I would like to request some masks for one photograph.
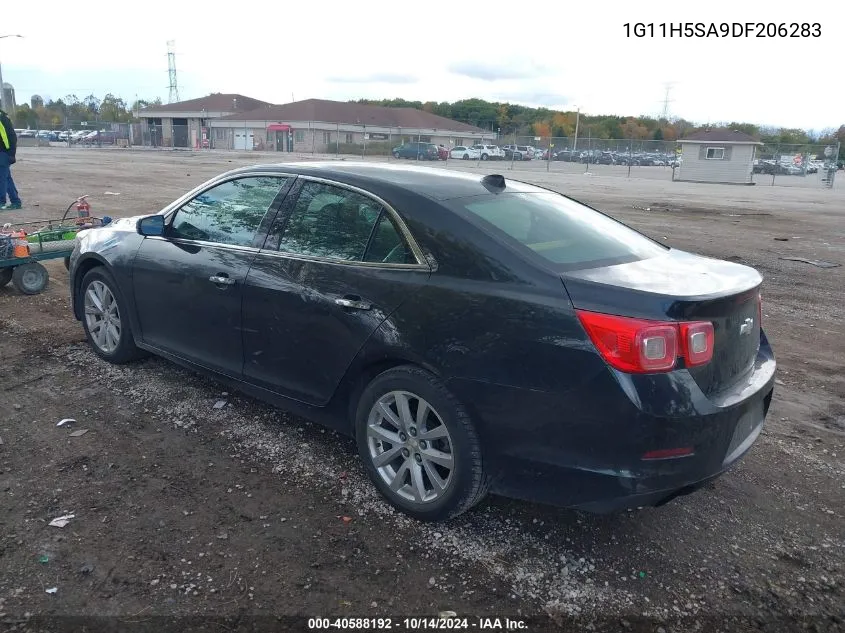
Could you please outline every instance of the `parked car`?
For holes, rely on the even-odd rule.
[[[489,144],[476,144],[471,147],[478,151],[481,160],[499,160],[504,158],[504,153],[498,146]]]
[[[354,436],[365,469],[377,489],[393,506],[420,520],[444,520],[471,508],[490,490],[511,496],[602,512],[666,502],[703,486],[735,464],[751,447],[761,431],[773,394],[775,358],[761,324],[760,274],[750,267],[691,254],[661,244],[562,194],[498,176],[361,163],[324,162],[250,167],[227,172],[199,186],[155,214],[117,220],[108,227],[80,232],[69,265],[71,307],[93,351],[108,362],[125,364],[147,351],[210,375],[244,392]]]
[[[22,138],[35,138],[37,133],[37,131],[36,130],[26,129],[27,130],[22,130],[20,134],[18,136]]]
[[[471,160],[475,160],[480,159],[480,151],[474,147],[456,146],[450,151],[450,157],[454,159]]]
[[[503,148],[505,154],[505,158],[508,159],[520,161],[524,160],[525,155],[523,150],[518,149],[518,146],[514,145],[504,145]]]
[[[116,142],[117,136],[116,132],[100,130],[102,131],[95,131],[91,132],[82,138],[81,140],[84,144],[99,145],[112,145]]]
[[[431,143],[419,142],[410,142],[395,148],[392,151],[394,158],[400,158],[422,160],[439,160],[439,151],[436,145]]]

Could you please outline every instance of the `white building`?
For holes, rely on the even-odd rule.
[[[757,147],[762,144],[749,135],[738,131],[723,129],[712,130],[708,129],[694,133],[680,140],[682,162],[675,175],[675,181],[685,181],[732,184],[753,184],[753,166]]]

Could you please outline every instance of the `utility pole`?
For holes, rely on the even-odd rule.
[[[580,117],[580,106],[577,107],[576,121],[575,136],[572,151],[574,152],[577,148],[578,132]]]

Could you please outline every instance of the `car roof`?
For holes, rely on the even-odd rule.
[[[482,181],[488,174],[474,174],[437,168],[358,162],[322,161],[310,162],[283,163],[242,168],[229,173],[247,173],[255,171],[286,173],[324,178],[361,187],[378,195],[380,187],[387,185],[399,188],[440,201],[461,197],[486,194],[496,191],[533,193],[544,192],[548,190],[504,177],[505,189],[491,187]]]

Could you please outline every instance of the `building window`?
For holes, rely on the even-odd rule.
[[[295,142],[298,143],[304,143],[305,141],[305,134],[304,130],[299,130],[295,131]]]
[[[724,160],[724,148],[718,147],[707,147],[706,159],[711,160]]]
[[[275,137],[274,132],[268,131],[266,133],[266,140],[269,144],[273,142]]]
[[[226,137],[226,129],[224,128],[215,128],[215,139],[218,140],[224,140]]]
[[[428,143],[432,142],[432,138],[431,136],[421,135],[422,136],[418,136],[418,141]]]
[[[346,138],[345,143],[348,144],[353,144],[354,140],[353,135],[353,133],[346,133],[345,138]]]
[[[328,145],[331,141],[331,132],[325,131],[323,133],[323,143]]]

